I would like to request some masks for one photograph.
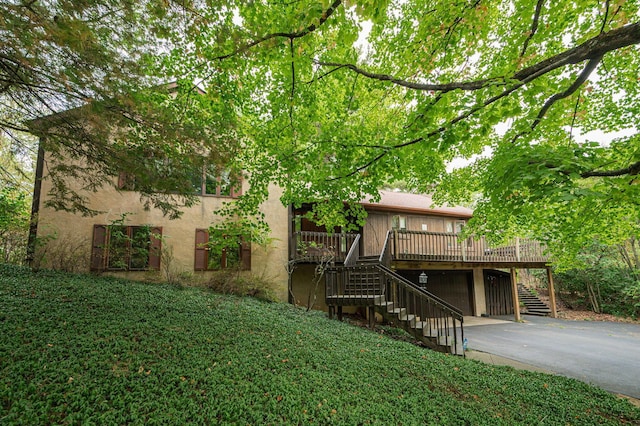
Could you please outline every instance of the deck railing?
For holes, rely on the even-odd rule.
[[[548,262],[548,258],[544,253],[545,247],[537,241],[517,238],[505,245],[497,246],[491,244],[483,237],[477,238],[473,237],[461,238],[458,234],[433,232],[400,230],[391,232],[387,237],[391,239],[393,259],[398,260],[453,261],[458,262]]]
[[[332,233],[305,231],[294,232],[292,238],[290,258],[294,260],[313,262],[331,260],[339,262],[344,261],[358,234],[346,233]]]

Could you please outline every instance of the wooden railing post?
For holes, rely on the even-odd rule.
[[[551,268],[547,266],[548,285],[549,301],[551,310],[551,314],[552,318],[557,318],[557,314],[556,301],[554,284],[552,272]]]
[[[510,273],[512,288],[512,295],[514,307],[514,316],[516,323],[521,321],[520,313],[519,300],[517,286],[517,273],[515,268],[511,268]]]
[[[516,261],[520,262],[520,241],[519,237],[516,237],[515,244],[515,249]]]
[[[458,243],[461,245],[462,261],[465,262],[466,262],[467,258],[466,253],[466,241],[458,236],[455,237],[458,239]]]

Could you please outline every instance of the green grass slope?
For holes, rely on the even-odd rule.
[[[0,265],[0,425],[25,424],[312,424],[375,424],[412,425],[435,424],[560,424],[640,424],[640,411],[627,402],[575,380],[493,366],[429,351],[342,323],[328,320],[323,313],[308,313],[285,304],[261,302],[253,299],[223,296],[198,289],[136,283],[123,280],[42,271],[36,274],[21,268]]]

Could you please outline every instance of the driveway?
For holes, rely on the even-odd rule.
[[[606,322],[572,321],[523,315],[524,323],[512,322],[513,317],[501,317],[510,321],[474,321],[465,322],[465,336],[468,340],[468,349],[496,355],[596,385],[606,390],[640,399],[640,325],[633,324]]]

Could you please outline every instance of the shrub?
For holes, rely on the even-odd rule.
[[[277,300],[273,290],[273,283],[266,277],[242,272],[238,269],[224,269],[226,270],[217,271],[209,278],[205,281],[197,285],[205,287],[215,292],[223,294],[230,294],[240,296],[251,296],[262,300],[273,301]]]
[[[27,243],[29,228],[29,201],[26,194],[21,190],[14,186],[8,185],[0,190],[0,262],[16,264],[22,264],[26,256]]]
[[[66,272],[76,272],[87,271],[89,264],[90,243],[87,238],[69,234],[55,234],[39,238],[32,267],[35,270],[45,267]]]

